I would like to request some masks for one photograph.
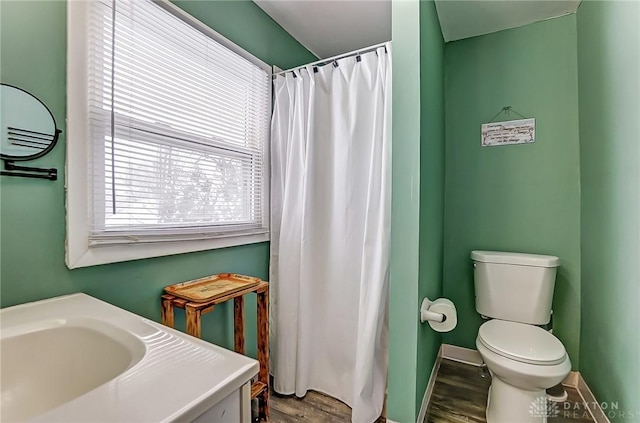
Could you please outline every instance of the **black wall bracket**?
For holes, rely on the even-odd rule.
[[[14,165],[16,164],[12,161],[8,160],[4,160],[4,166],[5,170],[0,171],[0,175],[32,178],[47,179],[53,181],[57,180],[57,169],[53,168],[47,168],[49,169]]]

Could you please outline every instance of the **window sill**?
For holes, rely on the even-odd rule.
[[[93,247],[89,247],[87,242],[76,248],[67,240],[67,246],[66,263],[68,268],[72,269],[112,263],[164,256],[223,248],[269,241],[269,233],[259,233],[201,240],[141,243],[129,244],[113,244]]]

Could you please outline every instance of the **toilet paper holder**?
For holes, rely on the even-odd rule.
[[[441,323],[446,321],[447,319],[446,315],[440,313],[429,311],[429,309],[433,302],[425,297],[422,302],[420,309],[420,319],[421,323],[428,321],[439,322]]]

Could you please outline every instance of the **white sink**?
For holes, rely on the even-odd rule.
[[[168,328],[83,294],[75,294],[0,310],[0,377],[1,383],[0,422],[38,421],[55,422],[128,422],[191,421],[206,413],[208,420],[216,412],[206,412],[219,403],[232,408],[241,407],[240,400],[228,399],[242,388],[247,391],[247,382],[259,371],[256,361]],[[244,415],[248,410],[222,410],[221,415]],[[247,421],[247,415],[239,420]]]

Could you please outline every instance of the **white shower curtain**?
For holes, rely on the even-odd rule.
[[[348,57],[316,69],[310,66],[277,77],[274,82],[275,100],[272,124],[271,236],[272,364],[276,392],[302,396],[311,388],[335,397],[352,407],[352,422],[371,423],[380,415],[384,401],[387,367],[387,309],[389,264],[391,188],[391,50],[388,44],[360,57]]]

